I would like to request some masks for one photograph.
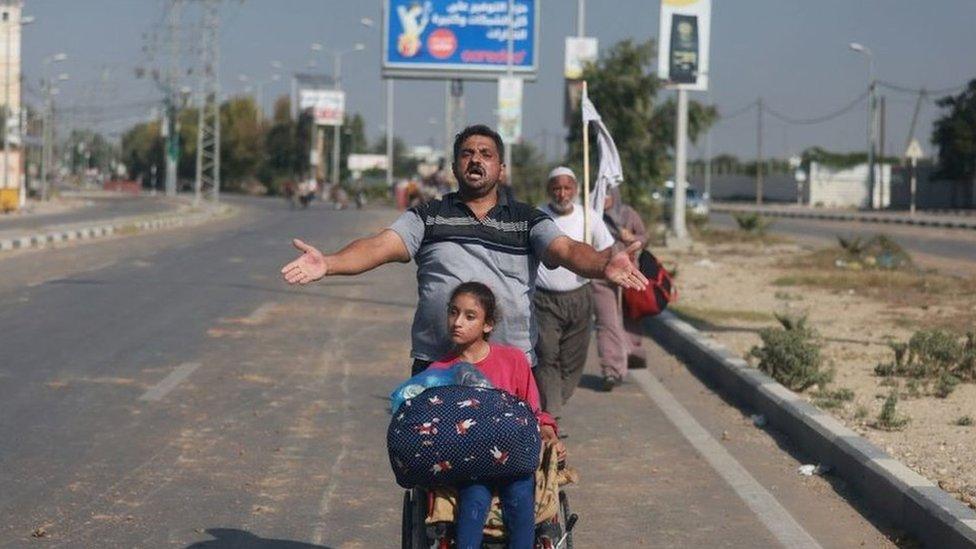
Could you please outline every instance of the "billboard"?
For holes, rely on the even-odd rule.
[[[341,126],[344,118],[345,95],[343,91],[337,90],[311,89],[301,89],[299,95],[299,106],[301,110],[312,108],[315,122],[318,125]]]
[[[376,169],[379,170],[386,170],[388,166],[387,157],[385,154],[354,154],[348,154],[347,161],[347,167],[350,171],[359,172]]]
[[[451,0],[384,0],[382,64],[383,77],[446,79],[450,78],[473,79],[494,79],[505,74],[509,60],[508,43],[511,23],[513,48],[511,57],[513,72],[524,78],[534,79],[538,66],[539,13],[541,0],[513,0],[513,13],[509,15],[509,2],[505,0],[479,1]]]
[[[658,77],[668,82],[668,87],[702,91],[707,90],[708,85],[709,61],[710,14],[711,0],[661,0],[661,11],[659,35]]]
[[[521,78],[515,77],[503,77],[498,79],[498,125],[497,130],[504,141],[513,143],[520,141],[522,126],[522,108],[523,82]]]

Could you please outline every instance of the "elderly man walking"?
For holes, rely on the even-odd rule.
[[[539,361],[535,372],[541,395],[543,409],[557,417],[561,416],[563,406],[570,398],[578,384],[584,368],[589,345],[593,304],[589,280],[564,267],[553,269],[540,266],[536,281],[536,291],[533,301],[539,331],[536,352]],[[568,167],[558,167],[549,174],[547,185],[549,203],[540,209],[550,216],[563,234],[577,241],[584,242],[584,221],[583,206],[576,202],[579,187],[574,174]],[[591,210],[589,214],[593,248],[598,251],[608,250],[615,242],[600,215]]]

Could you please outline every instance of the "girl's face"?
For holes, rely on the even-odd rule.
[[[451,333],[451,339],[457,345],[467,345],[484,338],[485,334],[490,333],[493,327],[490,323],[486,322],[484,310],[476,298],[469,294],[461,293],[455,297],[449,305],[448,326]]]

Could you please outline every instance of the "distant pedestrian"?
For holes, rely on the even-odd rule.
[[[629,368],[646,368],[646,358],[642,343],[642,328],[639,320],[624,319],[619,306],[619,286],[603,280],[594,280],[593,290],[596,313],[597,344],[603,378],[603,389],[609,391],[622,382]],[[647,235],[645,226],[636,210],[622,202],[619,187],[610,190],[606,199],[603,218],[608,229],[615,239],[616,248],[623,249],[639,243],[636,254],[647,244]]]
[[[590,281],[563,267],[552,270],[540,265],[536,281],[536,291],[533,302],[539,330],[536,352],[539,362],[535,373],[541,391],[543,409],[557,417],[561,415],[563,405],[569,400],[578,384],[585,365],[591,334],[593,307]],[[577,241],[584,241],[584,221],[583,206],[576,202],[579,185],[572,171],[565,167],[558,167],[549,174],[547,185],[549,203],[540,209],[550,216],[563,234]],[[593,248],[599,251],[609,250],[613,246],[614,240],[599,214],[591,211],[589,216]]]

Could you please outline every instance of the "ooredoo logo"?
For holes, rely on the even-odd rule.
[[[456,51],[458,43],[455,34],[450,30],[446,28],[439,28],[431,33],[427,40],[427,48],[431,55],[438,59],[445,59],[450,57]]]

